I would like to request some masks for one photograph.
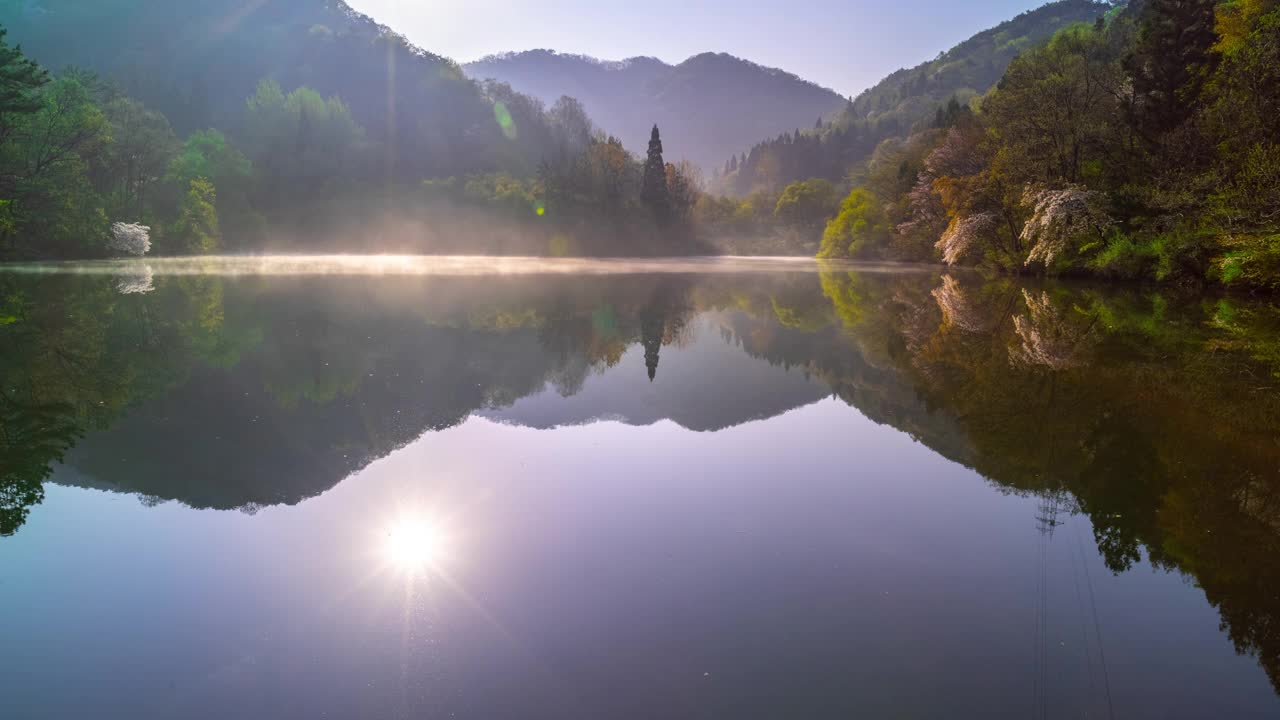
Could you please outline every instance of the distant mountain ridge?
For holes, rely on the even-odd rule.
[[[183,0],[0,0],[0,23],[29,56],[49,68],[83,67],[115,82],[124,93],[163,113],[180,135],[214,126],[234,136],[243,124],[245,102],[264,78],[278,82],[286,92],[303,85],[343,100],[370,138],[397,150],[387,155],[396,175],[409,180],[496,171],[531,174],[543,149],[533,131],[513,140],[505,137],[493,116],[493,100],[452,61],[413,44],[397,32],[352,8],[343,0]]]
[[[675,65],[643,56],[614,61],[542,49],[493,55],[462,66],[465,73],[476,80],[491,79],[501,81],[548,104],[565,95],[579,99],[601,129],[620,138],[625,146],[636,152],[645,149],[652,124],[661,126],[667,160],[689,159],[709,171],[729,154],[765,136],[813,126],[819,117],[832,116],[843,108],[847,100],[833,91],[779,69],[766,67],[725,53],[701,53]]]
[[[741,196],[759,189],[777,191],[791,182],[817,177],[841,182],[851,169],[865,161],[885,139],[905,137],[934,118],[934,113],[953,98],[963,105],[987,92],[998,83],[1011,61],[1020,53],[1040,45],[1064,27],[1077,23],[1093,23],[1115,5],[1097,0],[1055,0],[978,33],[925,63],[895,71],[848,102],[822,129],[812,129],[812,124],[800,126],[806,131],[798,137],[784,130],[749,141],[718,158],[722,166],[740,151],[745,151],[744,162],[732,162],[735,172],[716,189]]]

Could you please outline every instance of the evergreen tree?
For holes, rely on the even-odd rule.
[[[656,124],[652,130],[651,137],[648,147],[647,158],[644,167],[641,192],[643,204],[661,221],[665,221],[669,215],[670,204],[666,176],[666,165],[663,158],[663,149],[658,128]]]
[[[8,32],[0,26],[0,124],[3,124],[3,119],[11,113],[30,114],[42,109],[43,103],[37,92],[49,81],[48,73],[42,68],[24,55],[20,47],[10,47],[3,41]]]
[[[1215,28],[1215,0],[1147,0],[1140,12],[1137,44],[1127,63],[1129,71],[1132,75],[1139,124],[1150,133],[1164,133],[1181,124],[1194,112],[1197,99],[1216,62],[1212,48],[1217,39]]]

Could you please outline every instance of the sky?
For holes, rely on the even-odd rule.
[[[674,64],[704,51],[726,52],[766,66],[781,68],[846,95],[855,95],[894,70],[919,64],[982,30],[1048,1],[1040,0],[813,0],[801,3],[778,0],[628,0],[544,0],[535,3],[522,0],[347,0],[349,4],[402,34],[419,47],[464,63],[495,53],[543,48],[613,60],[646,54]]]

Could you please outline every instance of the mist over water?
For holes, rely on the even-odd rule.
[[[708,273],[811,272],[821,267],[832,269],[856,269],[862,273],[885,272],[916,273],[932,271],[929,267],[911,264],[816,260],[804,257],[717,256],[666,258],[559,258],[473,255],[328,254],[324,255],[233,255],[0,264],[0,272],[27,274],[114,275],[136,274],[233,276],[238,275],[417,275],[432,276],[541,275],[703,274]]]

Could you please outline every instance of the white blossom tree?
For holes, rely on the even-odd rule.
[[[1106,194],[1076,185],[1070,185],[1059,190],[1030,186],[1024,192],[1023,203],[1033,207],[1033,214],[1024,226],[1019,239],[1031,249],[1025,264],[1040,262],[1047,266],[1070,249],[1076,248],[1089,240],[1101,240],[1114,221],[1105,210]]]
[[[112,239],[108,244],[109,248],[120,255],[137,256],[145,255],[150,249],[150,228],[144,224],[116,222],[111,225]]]
[[[983,212],[972,215],[955,217],[937,242],[936,247],[942,252],[944,262],[951,265],[961,260],[980,244],[987,243],[996,235],[999,219],[994,212]]]

